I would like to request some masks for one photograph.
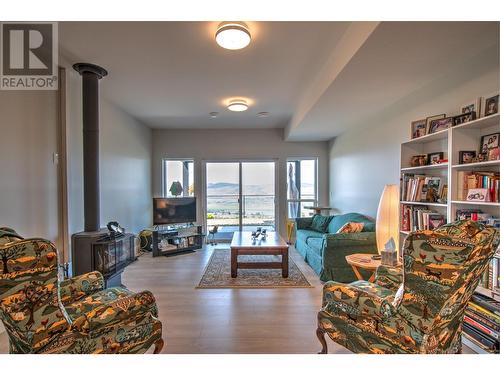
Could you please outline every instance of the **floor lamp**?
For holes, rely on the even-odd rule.
[[[394,240],[395,245],[395,249],[399,254],[399,187],[396,185],[386,185],[382,193],[379,203],[376,221],[376,234],[377,248],[380,255],[385,246],[391,238]]]

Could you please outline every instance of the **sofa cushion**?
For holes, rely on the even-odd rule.
[[[324,216],[316,214],[317,215],[314,215],[312,220],[310,229],[314,230],[321,233],[326,233],[329,224],[332,218],[332,217],[328,216]]]
[[[323,246],[324,242],[324,238],[322,237],[310,237],[306,240],[306,244],[318,255],[321,256],[322,254]]]
[[[301,242],[305,244],[307,244],[307,240],[310,238],[318,238],[322,239],[323,234],[316,231],[310,230],[298,230],[296,234],[296,238],[297,242]]]
[[[373,220],[365,216],[358,213],[347,213],[347,214],[335,216],[330,222],[327,229],[327,233],[337,233],[340,228],[344,225],[349,222],[355,222],[364,223],[363,232],[371,232],[375,230],[375,226]]]

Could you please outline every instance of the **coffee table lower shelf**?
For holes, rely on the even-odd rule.
[[[282,278],[287,278],[289,265],[288,264],[288,248],[284,249],[270,250],[239,249],[238,249],[231,248],[231,277],[236,278],[238,269],[282,269]],[[281,262],[238,262],[238,255],[281,255],[282,259]]]

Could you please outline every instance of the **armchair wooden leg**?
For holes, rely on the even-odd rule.
[[[325,331],[322,329],[318,327],[316,331],[316,335],[322,346],[322,350],[317,354],[326,354],[328,353],[327,344],[325,338]]]
[[[161,351],[164,345],[164,340],[161,338],[155,342],[155,346],[153,354],[159,354]]]

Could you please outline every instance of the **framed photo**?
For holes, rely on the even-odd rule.
[[[459,112],[460,114],[464,114],[472,112],[475,112],[478,117],[480,116],[481,103],[482,99],[483,98],[479,97],[477,99],[469,101],[461,106],[460,105]]]
[[[495,148],[500,146],[499,143],[500,133],[495,133],[487,135],[481,137],[481,141],[480,150],[481,153],[488,153],[490,149]]]
[[[492,94],[491,94],[483,98],[483,116],[488,116],[493,115],[499,113],[499,93],[497,92]]]
[[[427,164],[427,155],[425,154],[418,154],[420,155],[415,155],[411,157],[410,163],[411,167],[415,167],[428,165]]]
[[[458,115],[453,117],[453,126],[459,125],[476,119],[476,112],[474,111],[470,112],[469,112]]]
[[[434,153],[429,153],[427,156],[428,164],[432,165],[435,164],[439,164],[442,159],[443,159],[444,153],[442,152],[436,152]]]
[[[459,151],[459,164],[465,164],[472,163],[474,158],[476,157],[476,151]]]
[[[428,133],[429,134],[435,133],[440,131],[445,130],[453,126],[453,117],[446,117],[446,118],[431,120],[429,128]]]
[[[446,203],[447,201],[448,190],[448,186],[446,183],[443,187],[441,191],[440,198],[440,202],[442,203]]]
[[[466,200],[468,201],[477,202],[488,202],[489,200],[489,194],[488,189],[484,188],[478,188],[476,189],[469,189],[468,191]]]
[[[500,147],[494,147],[496,148],[491,148],[488,153],[488,159],[489,161],[496,160],[500,160]]]
[[[439,114],[441,115],[437,115],[431,116],[426,118],[426,127],[427,131],[426,134],[430,134],[430,132],[431,122],[435,120],[444,119],[446,116],[446,114]]]
[[[423,136],[427,134],[427,126],[426,119],[422,119],[424,120],[417,120],[412,122],[411,125],[411,137],[412,139],[417,138]]]

